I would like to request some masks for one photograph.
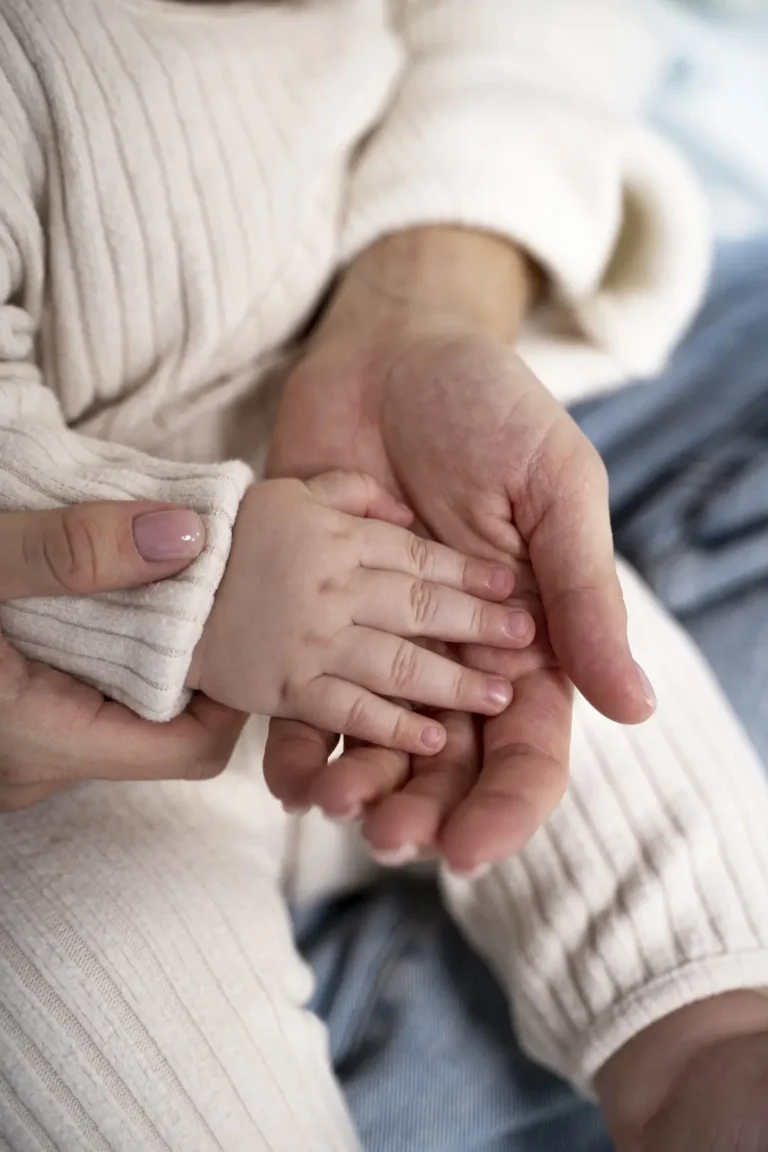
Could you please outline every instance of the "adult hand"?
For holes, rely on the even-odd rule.
[[[122,706],[105,700],[97,691],[71,677],[23,657],[0,637],[0,812],[15,812],[41,801],[59,789],[77,781],[96,778],[118,780],[210,777],[224,768],[242,726],[243,717],[202,697],[194,699],[187,712],[171,723],[158,726],[140,718]],[[0,601],[41,596],[82,595],[136,587],[175,575],[200,553],[205,541],[202,523],[194,513],[165,505],[135,502],[90,504],[42,512],[0,513]]]
[[[424,846],[435,805],[426,818],[422,793],[441,794],[438,844],[453,866],[465,871],[520,847],[560,798],[567,778],[571,709],[570,679],[605,715],[627,724],[647,719],[653,708],[652,694],[628,649],[623,601],[615,571],[604,469],[595,451],[552,396],[510,349],[526,294],[525,262],[509,244],[479,234],[437,229],[390,238],[363,255],[345,276],[327,317],[287,384],[275,430],[270,461],[271,473],[307,475],[330,467],[366,469],[412,505],[430,533],[443,542],[487,558],[519,557],[521,585],[542,593],[543,610],[539,643],[529,656],[476,651],[464,655],[514,681],[515,697],[507,715],[485,724],[475,737],[464,719],[451,722],[455,740],[428,764],[412,761],[409,780],[399,793],[367,813],[364,829],[373,846],[386,852],[414,847],[393,831],[405,804],[417,847]],[[273,725],[265,765],[268,774],[293,762],[299,776],[328,749],[329,736],[303,728]],[[490,809],[503,797],[507,814],[505,827],[492,844],[481,835]],[[403,782],[410,769],[388,756],[388,771]],[[352,749],[346,758],[375,756],[384,768],[384,754],[375,749]]]
[[[324,769],[338,736],[294,721],[271,721],[264,763],[266,781],[292,790],[285,807],[301,811],[308,802],[323,805],[323,795],[311,789],[318,778],[340,809],[359,794],[359,783],[378,776],[382,801],[372,797],[362,816],[362,831],[375,857],[385,864],[398,865],[438,852],[456,873],[470,875],[521,850],[561,800],[567,781],[573,689],[567,677],[554,666],[538,668],[532,668],[516,680],[514,703],[500,717],[480,719],[453,711],[433,713],[448,733],[445,746],[435,757],[410,757],[400,752],[360,744],[348,746],[342,757]],[[345,791],[349,801],[338,801]]]
[[[575,685],[598,710],[619,723],[646,721],[653,709],[652,690],[632,659],[627,640],[626,615],[615,566],[605,470],[597,452],[560,404],[499,335],[501,323],[450,304],[440,308],[383,300],[382,277],[392,280],[396,248],[409,242],[398,236],[371,251],[348,274],[325,324],[287,384],[274,433],[270,462],[273,473],[312,473],[338,466],[365,469],[406,497],[432,536],[456,549],[490,558],[529,557],[542,599],[553,650]],[[471,233],[453,239],[450,233],[444,244],[455,260],[444,270],[455,292],[462,281],[462,259],[470,263],[472,279],[495,291],[494,257],[508,259],[509,245]]]

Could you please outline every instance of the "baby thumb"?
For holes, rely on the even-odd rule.
[[[408,527],[414,520],[413,512],[388,492],[386,488],[367,473],[334,471],[319,475],[305,483],[317,500],[341,512],[358,517],[382,520],[399,526]]]

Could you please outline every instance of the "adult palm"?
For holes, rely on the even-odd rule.
[[[317,338],[288,380],[277,418],[269,464],[271,474],[311,474],[331,467],[367,470],[411,503],[425,529],[438,540],[474,555],[517,560],[518,592],[541,600],[539,638],[528,653],[470,652],[463,657],[512,679],[516,694],[508,713],[475,729],[456,717],[450,722],[453,739],[440,757],[414,762],[405,788],[367,813],[365,831],[376,848],[389,851],[404,846],[393,841],[394,812],[408,823],[407,844],[424,848],[432,835],[452,865],[464,871],[522,845],[560,798],[567,778],[572,681],[600,711],[617,721],[629,723],[645,720],[653,708],[649,689],[628,648],[624,605],[614,563],[604,470],[598,456],[565,411],[506,344],[434,318],[371,337],[353,326]],[[298,726],[273,724],[266,762],[268,776],[294,772],[303,778],[327,751],[330,737]],[[437,792],[441,798],[439,818],[421,800]],[[406,766],[388,757],[390,776],[405,778]],[[508,821],[499,827],[498,799],[505,798]],[[366,749],[351,754],[383,757],[378,750]]]

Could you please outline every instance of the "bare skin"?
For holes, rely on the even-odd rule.
[[[186,712],[169,724],[157,725],[143,719],[73,677],[25,658],[0,637],[0,813],[16,812],[40,803],[61,789],[87,779],[126,780],[199,779],[215,776],[225,768],[246,717],[200,696],[196,697]],[[181,572],[205,545],[205,533],[199,518],[185,509],[138,502],[86,504],[43,512],[4,513],[0,515],[0,601],[24,597],[86,595],[148,584]]]
[[[407,494],[428,529],[451,545],[510,562],[537,618],[537,639],[525,653],[466,652],[475,664],[506,675],[514,687],[513,705],[503,714],[474,725],[458,712],[443,717],[449,740],[437,757],[411,757],[357,745],[338,763],[335,787],[315,795],[327,805],[361,768],[381,779],[381,798],[364,806],[363,830],[372,846],[390,851],[407,840],[439,852],[459,872],[519,850],[558,802],[567,781],[571,712],[571,679],[607,715],[626,722],[642,722],[654,707],[627,650],[622,607],[614,582],[607,507],[602,479],[593,461],[569,476],[528,445],[530,422],[509,421],[495,454],[471,449],[478,420],[501,426],[486,371],[456,371],[446,360],[487,364],[515,341],[520,319],[535,292],[535,279],[523,255],[492,237],[436,229],[398,236],[370,250],[351,272],[288,386],[270,463],[275,474],[308,474],[326,467],[366,468],[392,491]],[[635,1036],[597,1075],[597,1091],[619,1152],[765,1152],[768,1066],[768,1000],[753,992],[732,992],[672,1014]],[[272,725],[266,763],[272,773],[284,768],[305,780],[317,780],[334,742],[334,734],[304,725],[279,722]],[[554,419],[561,462],[580,459],[579,442],[568,423]],[[510,470],[530,481],[514,500],[497,498],[508,489]],[[516,415],[536,409],[535,387]],[[565,551],[572,558],[564,575],[555,570]],[[424,485],[427,460],[439,479]],[[406,441],[395,438],[398,427],[405,427]],[[445,458],[434,457],[443,442]]]
[[[512,571],[496,563],[468,558],[440,544],[418,538],[406,528],[412,515],[375,481],[361,473],[327,473],[310,480],[271,480],[251,486],[240,507],[229,564],[194,656],[188,684],[210,698],[245,712],[287,717],[328,727],[346,736],[409,753],[433,754],[446,743],[442,724],[392,701],[392,697],[438,708],[460,707],[477,714],[498,714],[510,704],[511,686],[500,677],[462,666],[412,642],[416,637],[517,648],[529,644],[535,627],[525,608],[501,605],[513,589]]]
[[[755,992],[734,992],[689,1006],[665,1018],[639,1034],[608,1062],[596,1078],[599,1098],[618,1152],[761,1152],[768,1147],[768,997]]]
[[[517,591],[527,595],[538,626],[533,650],[510,658],[475,648],[462,657],[513,682],[514,703],[504,715],[476,729],[469,718],[449,722],[452,738],[437,758],[412,760],[372,747],[352,746],[313,794],[290,796],[292,806],[319,802],[334,816],[365,807],[364,832],[375,851],[401,854],[436,849],[459,871],[469,871],[519,850],[560,800],[567,780],[572,682],[604,713],[623,723],[642,723],[654,710],[652,695],[628,648],[624,604],[615,569],[604,469],[595,451],[562,407],[517,357],[512,346],[522,316],[537,288],[529,262],[512,246],[494,237],[451,229],[428,229],[390,238],[373,247],[352,266],[286,388],[273,437],[269,465],[271,475],[311,475],[331,467],[366,470],[414,508],[427,535],[472,554],[513,564]],[[336,734],[273,722],[266,760],[268,778],[317,780]]]

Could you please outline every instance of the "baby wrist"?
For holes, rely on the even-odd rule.
[[[190,691],[198,691],[200,687],[203,668],[203,654],[205,643],[205,628],[193,651],[189,669],[185,681],[185,688]]]

